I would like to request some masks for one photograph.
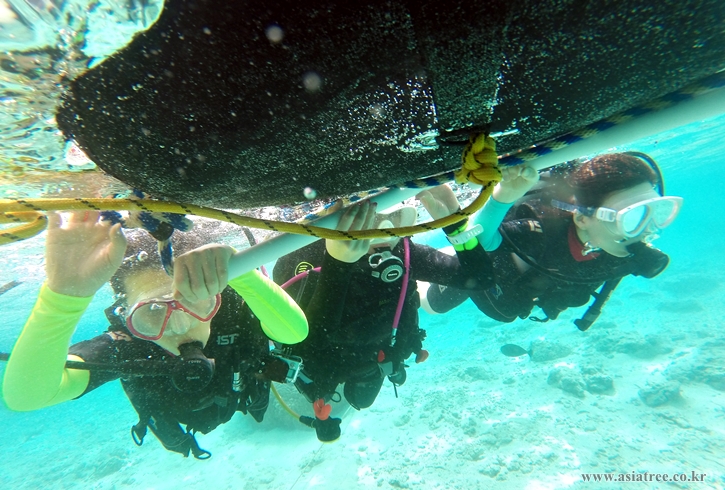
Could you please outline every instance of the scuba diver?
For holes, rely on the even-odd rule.
[[[198,446],[194,433],[205,433],[230,420],[236,411],[250,414],[260,423],[268,405],[270,381],[285,381],[289,363],[270,350],[269,339],[291,345],[304,339],[309,329],[302,310],[275,284],[255,270],[227,281],[227,265],[234,248],[216,244],[198,246],[207,242],[203,233],[173,234],[173,228],[162,237],[143,230],[122,231],[119,224],[112,224],[94,212],[73,212],[64,225],[59,213],[50,213],[46,249],[46,281],[42,287],[37,302],[11,354],[4,377],[3,394],[9,408],[19,411],[35,410],[83,396],[107,382],[118,379],[140,417],[131,435],[138,446],[150,428],[166,449],[205,460],[212,454]],[[109,280],[118,301],[106,311],[111,324],[106,333],[68,347],[76,326],[97,291]],[[167,263],[164,250],[157,250],[157,240],[173,244],[177,252],[186,252]],[[162,268],[162,264],[173,267],[173,278]]]
[[[663,179],[657,164],[646,154],[634,152],[601,155],[585,161],[575,161],[555,167],[545,173],[539,186],[539,172],[525,165],[503,169],[504,177],[494,190],[492,197],[472,222],[484,227],[479,239],[492,258],[496,277],[496,285],[483,291],[466,291],[432,284],[422,295],[422,305],[429,313],[445,313],[470,298],[485,315],[502,322],[511,322],[518,318],[542,321],[554,320],[563,310],[587,304],[593,295],[596,299],[584,316],[574,322],[583,332],[596,320],[604,303],[622,278],[631,275],[653,278],[662,272],[670,262],[668,256],[650,245],[660,230],[672,223],[681,208],[682,197],[665,196]],[[438,202],[423,202],[435,219],[452,212]],[[535,305],[542,309],[544,317],[529,316]]]
[[[407,237],[351,241],[319,241],[279,259],[274,268],[273,277],[303,308],[310,324],[310,334],[306,340],[295,345],[285,347],[284,352],[304,358],[304,365],[295,385],[313,406],[320,440],[320,427],[328,418],[331,408],[327,401],[341,402],[338,386],[344,382],[342,393],[350,405],[358,410],[371,407],[387,377],[396,389],[406,381],[405,361],[414,353],[416,362],[423,362],[429,354],[421,347],[426,332],[419,328],[418,309],[420,305],[416,284],[417,279],[437,282],[466,290],[489,288],[493,283],[492,267],[487,255],[475,239],[460,241],[458,256],[449,256],[430,247],[412,243]],[[337,230],[352,230],[413,226],[418,214],[413,206],[405,206],[386,214],[376,214],[375,205],[365,201],[351,207],[341,216]],[[336,432],[332,427],[328,432],[327,441],[339,437],[339,419],[333,419],[338,425]],[[452,233],[464,224],[457,223],[443,230]]]

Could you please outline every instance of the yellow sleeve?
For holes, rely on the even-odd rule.
[[[65,369],[66,359],[83,360],[75,356],[68,356],[68,350],[71,337],[79,320],[91,301],[92,297],[79,298],[55,293],[44,284],[41,288],[36,304],[11,353],[4,376],[3,387],[3,396],[8,407],[13,410],[22,411],[35,410],[75,398],[83,393],[89,382],[90,372],[83,370]]]
[[[262,328],[267,336],[273,340],[286,344],[297,344],[306,338],[308,334],[308,322],[302,310],[282,288],[255,269],[230,281],[229,285],[243,298],[260,321]]]

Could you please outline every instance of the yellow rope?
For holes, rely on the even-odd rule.
[[[27,222],[34,218],[33,224],[6,229],[0,232],[0,245],[25,239],[40,233],[45,227],[46,219],[41,212],[56,211],[87,210],[100,211],[135,211],[158,212],[192,215],[220,220],[238,225],[278,232],[308,235],[324,239],[347,240],[356,240],[380,238],[404,237],[430,231],[456,223],[481,209],[490,196],[495,184],[501,180],[501,173],[497,166],[494,141],[490,137],[480,135],[472,137],[463,154],[463,167],[456,175],[456,181],[461,182],[469,181],[483,186],[477,198],[467,207],[441,219],[408,227],[351,231],[339,231],[301,223],[293,223],[260,219],[206,207],[165,201],[126,199],[105,199],[101,198],[0,200],[0,223]]]
[[[470,182],[476,184],[485,186],[493,182],[499,182],[501,179],[501,172],[498,167],[498,159],[495,142],[491,137],[484,134],[479,134],[470,136],[469,142],[463,152],[462,157],[462,168],[455,173],[456,182],[461,183]]]
[[[299,421],[300,416],[290,408],[287,404],[283,399],[276,388],[272,382],[271,385],[271,390],[277,400],[284,409],[292,416]]]
[[[6,213],[0,213],[0,224],[27,223],[6,230],[0,231],[0,245],[13,242],[19,241],[33,237],[42,232],[47,227],[47,219],[44,214],[36,212],[18,212],[14,213],[8,212]]]

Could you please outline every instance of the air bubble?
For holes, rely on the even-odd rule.
[[[317,191],[311,187],[307,187],[303,190],[303,194],[306,199],[311,200],[316,198],[317,196]]]
[[[309,92],[316,92],[320,90],[322,85],[323,81],[320,75],[314,72],[309,71],[303,75],[303,85],[305,89]]]
[[[265,29],[265,33],[266,37],[271,43],[278,44],[283,40],[284,36],[284,32],[282,28],[277,25],[271,25]]]

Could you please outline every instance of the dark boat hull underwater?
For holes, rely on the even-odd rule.
[[[512,152],[561,135],[680,88],[725,68],[725,4],[722,0],[674,1],[493,0],[484,2],[400,0],[351,2],[282,0],[277,2],[210,0],[169,0],[157,22],[122,50],[73,81],[60,106],[57,119],[61,130],[78,144],[100,168],[132,186],[160,198],[205,205],[241,208],[305,201],[305,188],[314,189],[318,197],[351,194],[459,167],[460,145],[472,130],[487,130],[497,134],[499,153]]]

